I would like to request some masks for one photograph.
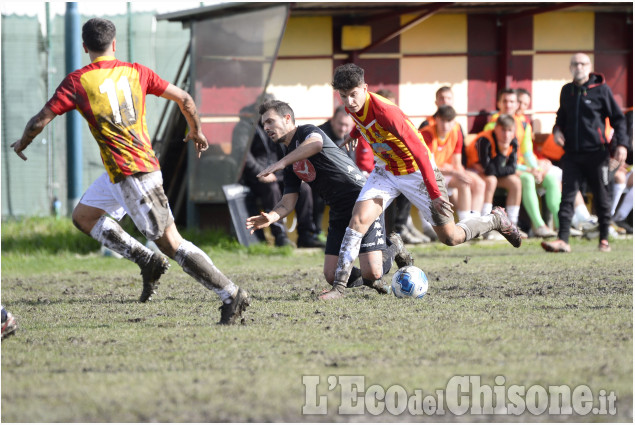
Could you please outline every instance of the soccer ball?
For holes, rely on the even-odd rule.
[[[428,281],[427,277],[423,271],[417,267],[413,266],[405,266],[395,272],[392,279],[392,291],[395,296],[399,298],[422,298],[427,293],[428,287]]]

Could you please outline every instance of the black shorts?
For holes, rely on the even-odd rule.
[[[340,249],[345,233],[350,221],[351,215],[347,215],[330,217],[325,252],[326,255],[339,255]],[[382,250],[386,249],[386,242],[384,214],[383,212],[370,227],[362,239],[360,249],[360,254],[369,252]]]

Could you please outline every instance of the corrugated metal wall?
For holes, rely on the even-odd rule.
[[[47,94],[46,89],[47,58],[43,33],[36,17],[10,15],[2,17],[2,115],[2,166],[2,217],[50,215],[52,196],[56,196],[62,203],[62,214],[66,214],[66,116],[56,117],[45,131],[38,136],[25,152],[28,161],[24,162],[13,153],[10,145],[20,137],[28,120],[38,112],[65,76],[64,35],[64,16],[55,16],[52,20],[51,38],[52,52],[51,86]],[[127,15],[101,16],[114,22],[117,28],[117,59],[141,63],[153,69],[163,78],[169,81],[174,79],[190,40],[189,30],[182,28],[181,24],[164,21],[156,22],[153,13],[132,13],[131,34],[127,34]],[[97,145],[84,122],[82,126],[83,164],[83,189],[87,188],[90,183],[104,171]],[[153,137],[166,100],[151,96],[147,97],[147,122],[151,137]],[[132,58],[128,54],[128,36],[132,39]],[[83,54],[82,66],[88,64],[88,54]],[[82,16],[80,24],[94,16]]]

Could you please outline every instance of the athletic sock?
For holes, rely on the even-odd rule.
[[[459,221],[463,220],[470,217],[471,215],[470,211],[457,211],[457,213]]]
[[[493,204],[491,203],[484,203],[483,206],[481,213],[481,216],[485,216],[491,213],[491,212],[493,208]]]
[[[544,177],[542,185],[545,190],[545,200],[547,207],[551,214],[553,219],[554,228],[559,229],[559,221],[558,216],[559,208],[561,200],[561,191],[557,175],[549,173]]]
[[[342,292],[347,283],[353,267],[353,263],[358,256],[363,235],[347,226],[340,250],[333,286],[336,289]]]
[[[496,227],[495,215],[489,214],[485,216],[475,217],[470,217],[464,220],[458,222],[456,225],[464,230],[466,237],[465,242],[471,240],[491,231]]]
[[[540,213],[538,197],[536,192],[535,179],[533,175],[527,172],[521,174],[522,194],[522,203],[527,213],[534,228],[537,229],[546,225]]]
[[[117,221],[105,215],[100,217],[90,232],[90,236],[107,248],[119,254],[123,257],[134,262],[141,267],[147,265],[153,256],[153,252],[124,231]]]
[[[507,207],[506,205],[506,210],[508,217],[512,223],[512,224],[517,225],[519,216],[520,206],[518,205],[514,205],[512,206],[508,205]]]
[[[232,299],[237,293],[238,287],[217,268],[207,254],[189,241],[183,240],[177,250],[174,258],[187,274],[191,276],[205,287],[216,292],[224,303],[231,303]]]
[[[625,220],[633,209],[633,187],[631,187],[624,196],[622,203],[618,209],[613,220],[617,221],[621,221]]]
[[[626,187],[626,183],[614,183],[613,186],[613,196],[611,210],[611,215],[612,217],[615,213],[623,192]]]

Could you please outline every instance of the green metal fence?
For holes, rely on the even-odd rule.
[[[51,214],[53,198],[61,200],[61,214],[67,214],[66,151],[66,116],[56,117],[25,152],[29,160],[25,163],[13,153],[10,145],[20,137],[28,120],[38,112],[65,76],[64,33],[64,16],[55,16],[51,21],[50,43],[51,67],[47,70],[47,44],[38,18],[13,15],[2,16],[2,78],[1,83],[2,119],[1,184],[2,218]],[[181,24],[155,20],[153,12],[131,13],[128,26],[128,15],[100,16],[113,21],[117,28],[117,59],[141,63],[153,69],[163,78],[169,81],[174,79],[181,61],[190,41],[189,30],[183,28]],[[84,122],[82,130],[83,170],[82,185],[84,189],[104,171],[97,145]],[[152,96],[147,97],[147,122],[150,135],[154,136],[166,100]],[[81,16],[80,25],[94,16]],[[88,64],[88,54],[82,57],[82,66]],[[47,88],[47,72],[50,73],[51,86]]]

